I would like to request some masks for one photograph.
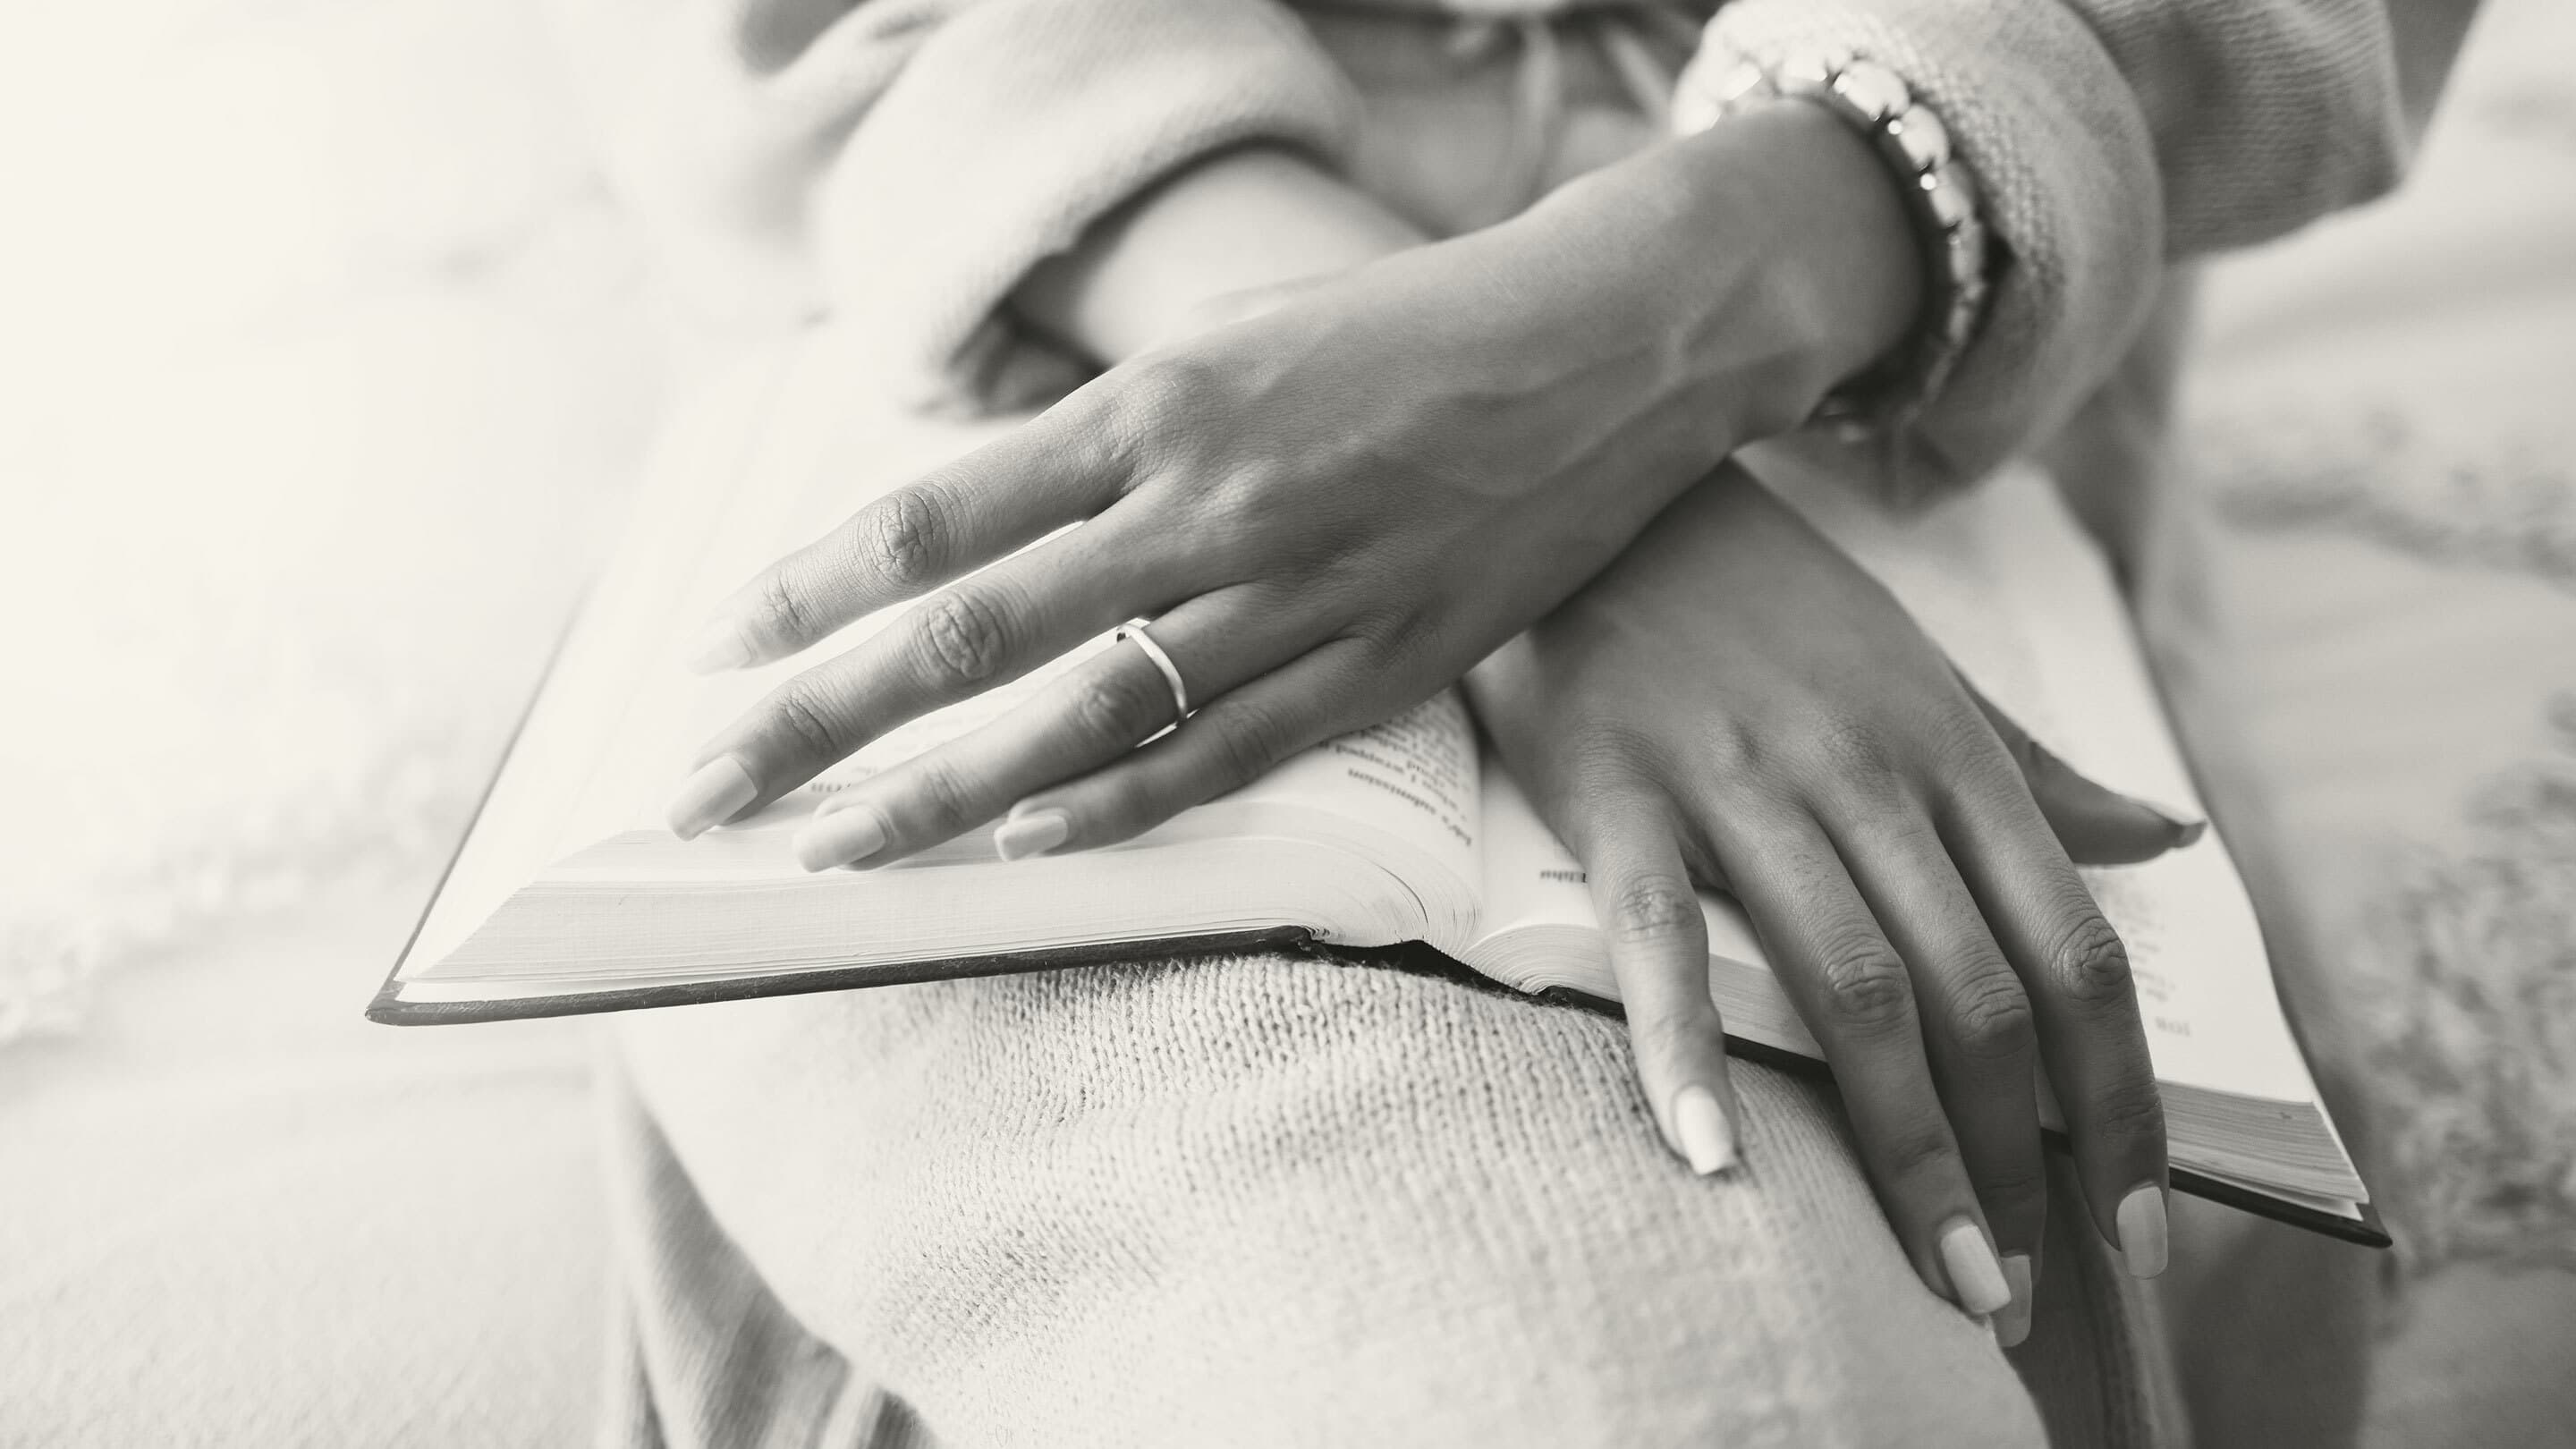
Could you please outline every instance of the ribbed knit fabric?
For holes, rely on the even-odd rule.
[[[1726,1179],[1695,1179],[1656,1139],[1618,1022],[1438,979],[1284,957],[1074,971],[635,1014],[617,1026],[625,1076],[611,1103],[621,1273],[632,1290],[627,1389],[611,1442],[678,1446],[816,1443],[821,1425],[899,1422],[948,1446],[1596,1445],[2005,1446],[2043,1443],[2040,1412],[1985,1330],[1924,1289],[1899,1253],[1851,1157],[1826,1092],[1754,1066],[1738,1070],[1747,1110],[1744,1168]],[[2086,1224],[2062,1214],[2026,1367],[2075,1443],[2177,1443],[2145,1311]],[[899,1399],[900,1415],[835,1397]],[[802,1323],[838,1357],[781,1330]]]
[[[2434,0],[2008,0],[1964,6],[1949,0],[1733,0],[1718,11],[1710,30],[1728,49],[1774,64],[1791,54],[1838,50],[1868,55],[1892,67],[1938,110],[1981,184],[2001,263],[1983,330],[1934,404],[1900,436],[1847,445],[1819,435],[1795,446],[1837,456],[1847,468],[1880,472],[1900,498],[1970,482],[2055,431],[2119,363],[2150,312],[2166,262],[2268,239],[2393,186],[2475,4]],[[2408,12],[2407,46],[2417,87],[2403,86],[2391,9]]]

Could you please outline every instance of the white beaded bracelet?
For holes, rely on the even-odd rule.
[[[1951,149],[1948,131],[1937,113],[1890,68],[1845,51],[1796,56],[1774,70],[1711,45],[1695,58],[1678,82],[1672,113],[1677,134],[1696,133],[1731,115],[1774,100],[1791,99],[1820,104],[1862,131],[1894,173],[1922,255],[1925,289],[1921,319],[1907,344],[1827,396],[1815,419],[1865,427],[1900,421],[1934,398],[1976,333],[1988,291],[1987,231],[1971,169]]]

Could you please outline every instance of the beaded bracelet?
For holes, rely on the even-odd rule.
[[[1782,98],[1819,104],[1861,130],[1894,173],[1918,242],[1925,278],[1923,308],[1910,340],[1864,372],[1836,388],[1819,407],[1815,420],[1856,428],[1902,421],[1935,396],[1974,336],[1988,291],[1987,234],[1971,169],[1951,149],[1948,133],[1938,114],[1891,69],[1853,54],[1837,52],[1797,56],[1774,70],[1711,46],[1693,61],[1678,82],[1672,117],[1677,134],[1694,134],[1733,114]]]

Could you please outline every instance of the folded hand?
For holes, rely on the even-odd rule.
[[[2043,1070],[2064,1110],[2091,1222],[2145,1274],[2163,1266],[2165,1143],[2160,1102],[2122,945],[2071,865],[2136,862],[2189,842],[2200,830],[2091,783],[2048,754],[1967,687],[1893,597],[1768,490],[1732,466],[1680,499],[1604,575],[1470,676],[1470,696],[1515,777],[1585,865],[1608,934],[1648,1099],[1677,1151],[1711,1171],[1733,1150],[1722,1029],[1708,986],[1708,946],[1694,885],[1724,885],[1744,904],[1799,1015],[1825,1050],[1870,1179],[1919,1273],[1972,1312],[1993,1314],[2007,1344],[2025,1334],[2047,1203],[2035,1087]]]
[[[1008,681],[1139,615],[1201,710],[1177,721],[1177,692],[1137,644],[1105,650],[992,724],[848,790],[803,851],[810,867],[890,862],[1023,806],[1000,837],[1007,854],[1084,847],[1123,839],[1240,785],[1307,745],[1390,716],[1443,687],[1598,571],[1670,499],[1743,440],[1802,418],[1823,390],[1884,343],[1820,323],[1816,295],[1848,291],[1850,264],[1803,240],[1839,217],[1789,147],[1854,148],[1830,119],[1792,117],[1661,151],[1574,185],[1510,223],[1373,262],[1273,309],[1115,367],[1005,438],[880,500],[742,589],[716,621],[705,663],[740,665],[793,655],[873,610],[929,595],[902,620],[790,680],[706,747],[672,814],[684,836],[775,798],[895,726]],[[1778,192],[1778,205],[1682,213],[1678,188],[1692,177],[1720,177],[1733,201]],[[1858,200],[1892,212],[1883,181],[1859,155]],[[1072,780],[1040,807],[1028,797]]]

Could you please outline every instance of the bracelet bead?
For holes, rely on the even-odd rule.
[[[1712,43],[1681,77],[1673,105],[1674,128],[1683,135],[1704,129],[1737,112],[1779,99],[1820,104],[1862,132],[1891,170],[1915,232],[1927,286],[1914,335],[1887,358],[1837,389],[1820,406],[1815,419],[1862,428],[1902,421],[1935,396],[1975,334],[1989,289],[1989,238],[1973,173],[1955,152],[1946,124],[1894,69],[1848,51],[1831,49],[1795,54],[1769,70],[1749,57],[1720,52]]]

